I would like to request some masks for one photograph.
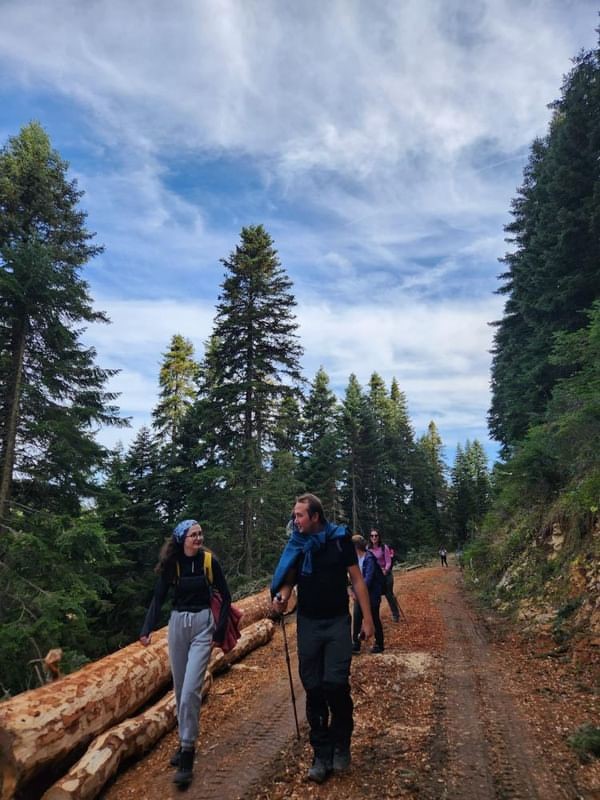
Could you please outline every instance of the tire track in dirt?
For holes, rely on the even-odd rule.
[[[447,630],[447,643],[443,684],[439,699],[436,738],[433,748],[438,750],[438,777],[441,771],[445,778],[443,790],[437,785],[435,796],[441,800],[573,800],[577,796],[557,786],[547,768],[547,757],[538,745],[527,723],[519,711],[513,698],[505,688],[501,663],[489,645],[483,624],[470,610],[457,585],[457,573],[444,573],[442,580],[450,582],[450,592],[440,606]]]
[[[183,792],[172,783],[174,770],[166,764],[177,743],[175,730],[145,757],[126,767],[112,784],[100,796],[105,800],[232,800],[253,795],[253,787],[258,785],[281,751],[295,740],[296,731],[291,700],[289,679],[284,657],[281,632],[278,628],[273,639],[266,645],[248,656],[223,676],[218,676],[201,713],[200,737],[195,759],[193,781]],[[301,733],[305,722],[305,695],[298,676],[296,652],[296,626],[293,618],[287,618],[286,629],[291,661],[292,678]],[[244,696],[244,702],[231,702],[236,696]],[[221,677],[225,677],[225,689],[220,689]],[[229,710],[223,713],[224,702]]]
[[[249,791],[280,752],[296,734],[291,702],[289,679],[286,671],[279,670],[266,695],[257,694],[251,702],[239,710],[239,715],[225,721],[207,749],[198,751],[199,769],[187,797],[205,800],[237,800]],[[305,721],[305,709],[304,694],[298,677],[292,672],[299,724]],[[290,626],[289,639],[295,639]]]

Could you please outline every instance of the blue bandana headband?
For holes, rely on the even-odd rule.
[[[190,519],[179,522],[174,529],[172,536],[175,541],[181,544],[185,538],[186,534],[190,527],[199,524],[196,520]]]

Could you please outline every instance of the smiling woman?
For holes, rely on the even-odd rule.
[[[173,679],[177,712],[180,746],[170,763],[178,768],[173,779],[176,784],[185,786],[192,780],[194,752],[198,735],[202,685],[212,646],[223,644],[231,603],[231,595],[218,560],[211,555],[211,578],[206,567],[206,552],[202,549],[203,537],[202,528],[196,520],[188,519],[177,524],[161,551],[157,570],[159,577],[140,635],[142,646],[151,645],[151,632],[157,625],[160,609],[170,589],[173,588],[173,609],[169,620],[168,635],[169,657]],[[211,609],[211,584],[219,593],[221,600],[219,619],[215,621]]]

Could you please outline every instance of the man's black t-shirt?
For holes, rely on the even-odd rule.
[[[340,616],[348,613],[347,571],[349,567],[358,563],[354,546],[349,532],[346,536],[328,540],[323,548],[312,553],[312,573],[308,575],[301,575],[302,555],[297,562],[298,613],[309,618],[322,619]]]

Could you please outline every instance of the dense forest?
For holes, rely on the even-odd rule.
[[[329,517],[365,534],[375,524],[400,557],[437,548],[440,542],[462,543],[478,529],[490,502],[490,481],[484,449],[476,440],[459,447],[449,476],[440,437],[433,420],[423,435],[415,436],[405,397],[396,379],[388,387],[375,370],[365,387],[351,374],[343,397],[335,396],[324,367],[309,381],[302,373],[293,288],[267,231],[261,225],[242,229],[236,248],[223,261],[224,275],[212,331],[203,353],[196,355],[185,331],[174,333],[161,358],[151,425],[136,432],[131,446],[108,451],[94,437],[100,425],[127,426],[106,384],[113,373],[97,364],[96,352],[81,343],[86,324],[110,321],[94,307],[82,269],[102,250],[87,227],[80,190],[40,124],[31,123],[9,140],[0,153],[0,453],[0,672],[4,694],[18,692],[42,680],[41,662],[49,648],[62,647],[64,668],[71,669],[135,640],[152,590],[157,551],[178,517],[200,518],[209,544],[219,554],[234,590],[241,594],[265,583],[280,552],[295,495],[307,489],[321,496]]]
[[[554,627],[557,638],[566,636],[567,618],[573,617],[574,627],[590,630],[591,616],[598,595],[600,472],[600,50],[580,53],[563,82],[560,99],[551,105],[553,115],[546,136],[533,142],[522,185],[512,205],[512,220],[506,229],[511,250],[505,257],[500,292],[506,296],[504,317],[496,323],[492,370],[492,402],[489,418],[491,434],[501,443],[504,462],[495,467],[493,479],[495,495],[490,513],[467,554],[487,592],[507,604],[524,597],[545,598],[558,613]]]
[[[107,451],[95,438],[99,426],[128,426],[107,386],[112,373],[97,363],[97,354],[82,341],[87,324],[110,322],[95,306],[82,271],[102,251],[88,227],[80,190],[40,124],[30,123],[4,145],[0,158],[0,693],[16,693],[43,679],[40,663],[49,648],[62,647],[64,669],[71,669],[135,640],[151,592],[157,550],[178,517],[200,518],[209,545],[219,554],[234,590],[240,594],[265,583],[281,548],[294,495],[307,489],[321,496],[329,517],[363,533],[376,525],[401,559],[425,557],[440,545],[465,548],[465,562],[486,590],[522,595],[544,586],[575,558],[591,558],[600,494],[600,52],[580,53],[565,80],[546,137],[534,141],[522,184],[514,200],[500,292],[506,296],[504,316],[495,325],[489,429],[502,447],[502,461],[489,471],[484,450],[476,439],[459,446],[449,469],[434,420],[422,436],[415,433],[404,392],[395,378],[388,387],[375,366],[366,387],[350,374],[343,396],[335,396],[324,366],[311,378],[303,375],[292,285],[268,232],[260,225],[243,228],[232,252],[222,259],[224,273],[212,331],[202,353],[195,353],[186,331],[174,332],[161,357],[151,425],[136,432],[130,447]],[[566,544],[557,558],[549,559],[543,542],[558,524]]]

